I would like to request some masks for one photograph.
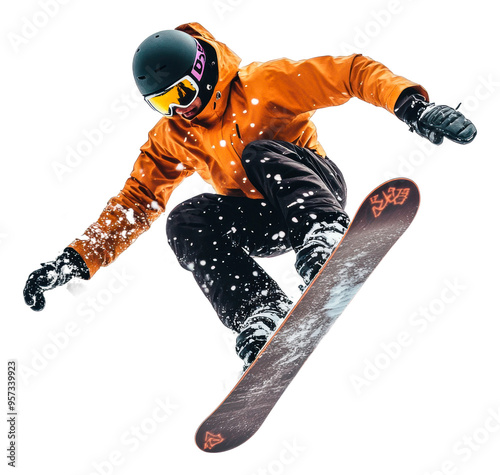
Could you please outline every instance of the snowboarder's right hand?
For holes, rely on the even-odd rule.
[[[44,292],[65,284],[75,277],[81,278],[86,280],[90,278],[90,273],[82,257],[73,248],[66,248],[63,253],[54,260],[46,263],[41,263],[42,267],[34,271],[29,277],[24,289],[24,298],[27,305],[34,311],[41,311],[45,306],[45,299]]]

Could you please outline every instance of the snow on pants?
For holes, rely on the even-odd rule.
[[[175,207],[168,217],[167,226],[168,241],[182,267],[192,272],[196,281],[214,308],[224,325],[233,330],[239,332],[244,321],[257,309],[280,302],[290,303],[288,298],[278,285],[253,258],[277,256],[292,249],[296,250],[302,245],[305,235],[315,222],[339,220],[346,227],[348,219],[344,211],[346,200],[346,187],[342,174],[332,161],[319,156],[312,151],[287,142],[263,140],[250,143],[242,153],[242,162],[249,180],[265,199],[254,199],[205,193],[188,200]]]

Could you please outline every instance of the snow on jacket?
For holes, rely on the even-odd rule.
[[[414,87],[427,97],[426,91],[420,86],[402,77],[395,75],[385,66],[362,55],[339,57],[324,56],[300,61],[280,59],[263,63],[255,62],[239,69],[240,58],[224,44],[218,41],[198,23],[190,23],[176,28],[212,45],[218,55],[219,79],[208,105],[194,120],[188,121],[180,116],[161,118],[149,134],[149,140],[143,145],[130,177],[121,192],[110,200],[98,220],[70,245],[84,258],[92,277],[100,267],[111,263],[164,212],[166,204],[174,189],[187,177],[196,172],[220,194],[258,199],[263,198],[247,178],[241,163],[242,151],[248,143],[261,139],[273,139],[286,141],[311,149],[325,157],[325,153],[317,139],[316,126],[309,120],[317,109],[344,104],[353,96],[393,113],[396,100],[405,88]]]

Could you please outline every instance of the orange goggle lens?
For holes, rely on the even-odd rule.
[[[175,84],[165,91],[153,96],[145,97],[145,99],[150,105],[154,109],[164,115],[169,117],[173,116],[175,106],[183,108],[190,106],[196,98],[199,90],[197,85],[188,75]]]

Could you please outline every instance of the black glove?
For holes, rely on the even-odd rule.
[[[463,114],[457,110],[445,105],[436,105],[433,103],[428,103],[423,96],[417,93],[413,94],[404,91],[398,99],[395,108],[395,115],[410,126],[410,131],[414,131],[419,135],[426,138],[434,144],[439,145],[443,142],[443,137],[460,144],[466,144],[471,142],[475,137],[477,133],[476,127]]]
[[[45,302],[44,291],[53,289],[58,286],[64,285],[73,278],[76,277],[88,280],[91,277],[89,271],[82,257],[73,248],[66,248],[62,254],[53,261],[46,263],[41,263],[42,267],[31,274],[28,279],[23,292],[26,304],[31,307],[33,311],[41,311],[45,306]]]

